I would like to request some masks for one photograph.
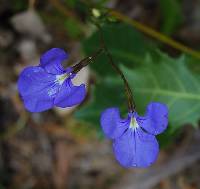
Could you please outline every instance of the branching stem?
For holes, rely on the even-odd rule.
[[[72,67],[72,73],[76,74],[77,73],[84,67],[88,65],[96,59],[98,55],[100,55],[103,51],[107,57],[109,61],[108,61],[116,72],[119,74],[124,83],[125,89],[125,91],[127,99],[128,108],[130,112],[134,112],[135,110],[135,104],[133,98],[132,92],[127,80],[122,72],[114,62],[112,56],[109,51],[105,43],[102,30],[101,31],[101,26],[97,24],[95,24],[99,30],[100,34],[101,44],[101,48],[98,49],[95,53],[90,56],[87,57],[83,59],[78,63]]]

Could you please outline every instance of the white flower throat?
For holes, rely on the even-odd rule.
[[[56,76],[56,82],[61,85],[62,85],[65,80],[69,75],[66,73],[59,75]]]
[[[56,86],[57,84],[62,85],[63,83],[66,79],[66,77],[67,79],[69,75],[66,73],[60,75],[56,75],[56,78],[53,85],[48,89],[48,95],[51,97],[55,97],[56,93],[57,95],[58,89]]]
[[[135,118],[133,117],[131,117],[129,129],[130,128],[134,130],[137,130],[135,129],[139,128],[139,126]]]

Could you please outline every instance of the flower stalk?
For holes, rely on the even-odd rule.
[[[100,55],[104,50],[104,48],[99,48],[94,54],[83,59],[78,63],[72,67],[72,71],[73,69],[72,73],[76,74],[77,73],[84,67],[86,66],[95,60],[99,54]]]
[[[79,72],[82,68],[88,65],[96,59],[98,55],[100,55],[103,51],[108,58],[108,63],[110,63],[112,67],[116,72],[118,74],[119,74],[124,83],[125,91],[127,99],[127,101],[129,112],[135,112],[135,103],[134,101],[132,92],[128,82],[125,77],[123,73],[115,63],[114,64],[113,58],[108,49],[105,43],[102,30],[100,25],[97,23],[95,23],[95,24],[99,30],[100,34],[101,46],[94,54],[83,59],[78,63],[72,67],[72,73],[75,74]]]
[[[103,34],[101,27],[98,23],[95,23],[96,27],[99,29],[100,35],[101,44],[103,48],[105,53],[108,58],[109,61],[108,61],[116,72],[118,74],[119,74],[124,83],[125,91],[127,99],[127,101],[129,112],[135,112],[135,103],[134,101],[132,92],[128,82],[125,77],[123,73],[115,63],[114,64],[113,58],[106,45],[105,42]]]

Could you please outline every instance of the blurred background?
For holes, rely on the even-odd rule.
[[[199,129],[200,105],[200,0],[41,0],[0,0],[0,189],[91,189],[200,189],[200,134]],[[64,48],[70,55],[69,60],[63,63],[65,66],[75,64],[98,49],[100,45],[99,33],[91,21],[95,20],[102,24],[102,28],[106,44],[114,59],[115,63],[119,65],[130,83],[139,113],[145,113],[145,107],[149,101],[157,101],[166,103],[170,109],[169,120],[169,126],[166,132],[158,136],[161,149],[157,162],[148,169],[124,169],[116,161],[113,155],[111,142],[105,139],[101,131],[99,121],[100,113],[106,108],[112,106],[119,106],[122,114],[126,115],[126,103],[123,84],[110,66],[105,55],[99,56],[92,64],[79,72],[74,84],[86,83],[88,92],[86,100],[78,107],[62,109],[57,108],[41,113],[30,113],[25,110],[17,90],[17,80],[20,73],[26,66],[38,65],[41,54],[53,47]],[[130,18],[141,23],[146,29],[142,32],[126,21]],[[108,15],[106,8],[111,8],[127,17],[118,20],[113,14]],[[150,27],[168,37],[167,40],[168,44],[161,42],[162,38],[159,34],[149,35]],[[189,48],[180,47],[170,42],[170,38],[187,46]]]

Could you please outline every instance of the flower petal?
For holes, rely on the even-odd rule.
[[[71,81],[71,78],[68,78],[63,84],[57,96],[56,97],[54,102],[56,106],[64,108],[66,107],[70,107],[81,103],[84,99],[86,95],[86,92],[85,85],[83,84],[79,86],[74,86]]]
[[[141,129],[138,129],[134,132],[136,132],[135,136],[136,146],[136,163],[137,167],[147,167],[151,165],[151,164],[155,162],[158,156],[159,150],[159,145],[155,136],[147,133],[145,132]]]
[[[65,72],[64,68],[63,68],[61,63],[68,58],[68,54],[62,49],[58,48],[52,48],[41,56],[40,62],[40,66],[44,68],[48,73],[55,74],[61,74]]]
[[[121,165],[127,168],[135,167],[144,168],[150,166],[157,158],[159,150],[159,146],[155,136],[144,132],[142,129],[139,128],[134,131],[131,129],[127,130],[121,137],[116,139],[113,144],[113,147],[116,158]]]
[[[167,128],[168,122],[168,107],[164,104],[156,102],[151,102],[153,103],[149,103],[149,104],[146,111],[146,115],[143,117],[138,116],[136,119],[137,119],[139,125],[149,133],[156,135],[161,133]]]
[[[60,85],[55,82],[56,78],[56,76],[51,74],[49,74],[42,68],[38,66],[36,67],[29,67],[23,70],[19,77],[18,84],[18,89],[21,96],[24,102],[26,109],[27,109],[31,112],[40,112],[49,109],[53,106],[53,100],[55,97],[58,91],[59,91]]]
[[[119,108],[108,108],[101,114],[101,118],[100,123],[101,121],[101,126],[105,134],[108,138],[114,139],[121,136],[125,131],[128,127],[130,122],[130,118],[124,119],[124,120],[120,118]]]
[[[135,145],[134,132],[130,132],[130,130],[127,130],[122,136],[114,140],[113,145],[113,150],[117,160],[123,167],[127,168],[131,167],[135,167],[136,166],[135,161],[136,163],[135,156]]]

